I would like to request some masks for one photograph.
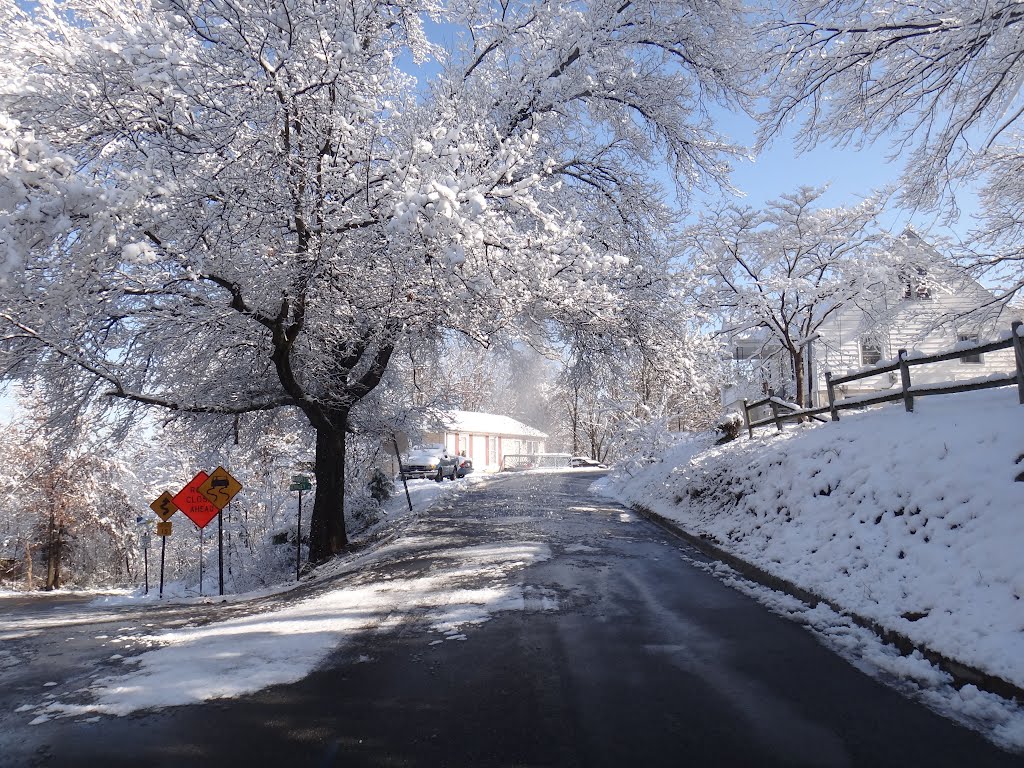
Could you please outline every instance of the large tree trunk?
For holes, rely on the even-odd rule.
[[[348,545],[344,515],[345,477],[345,450],[346,436],[345,427],[319,426],[317,430],[315,465],[316,489],[309,538],[309,559],[311,563],[318,564],[343,551]]]
[[[348,345],[346,354],[338,363],[338,379],[347,381],[351,372],[367,354],[371,354],[368,369],[354,382],[349,382],[342,391],[335,393],[335,404],[316,404],[306,397],[291,368],[290,342],[285,331],[279,328],[275,332],[275,350],[272,356],[285,391],[297,400],[316,432],[316,451],[314,471],[317,483],[309,536],[309,562],[317,566],[346,549],[348,544],[344,513],[346,433],[350,408],[365,397],[380,383],[394,349],[393,343],[381,344],[372,354],[367,352],[371,340],[369,334],[361,341]]]

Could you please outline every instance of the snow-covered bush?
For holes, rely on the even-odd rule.
[[[743,426],[743,420],[739,413],[733,412],[729,412],[722,415],[716,423],[715,428],[717,433],[719,433],[718,443],[724,443],[732,441],[738,437]]]
[[[384,512],[380,502],[372,498],[362,497],[356,503],[346,507],[350,522],[350,531],[353,536],[357,536],[380,522]]]
[[[371,471],[371,475],[367,485],[368,490],[372,499],[379,502],[383,502],[391,498],[395,490],[394,482],[380,467],[376,467]]]

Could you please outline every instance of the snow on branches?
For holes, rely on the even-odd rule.
[[[7,3],[0,12],[0,161],[7,177],[0,188],[8,275],[0,294],[0,370],[46,380],[63,400],[83,404],[104,395],[113,403],[226,416],[290,406],[300,409],[319,433],[333,435],[317,452],[343,453],[349,411],[380,383],[396,345],[456,330],[481,342],[520,323],[570,326],[614,336],[634,333],[627,318],[657,313],[663,228],[672,218],[646,173],[662,154],[678,176],[680,188],[723,180],[734,149],[716,134],[707,113],[711,102],[747,103],[742,10],[730,2],[536,2],[513,7],[411,0],[326,4],[305,0],[69,0],[40,3],[29,12]],[[398,64],[407,52],[416,60],[438,57],[443,71],[423,89]],[[424,18],[452,25],[463,43],[445,53],[426,38]],[[317,469],[320,489],[336,489],[342,469]],[[331,545],[317,539],[315,557],[344,545],[344,534],[335,529]]]
[[[770,42],[770,70],[775,72],[763,117],[762,143],[769,141],[789,122],[800,120],[799,138],[806,149],[823,140],[861,144],[885,137],[892,141],[893,157],[905,164],[900,199],[910,207],[948,203],[950,220],[959,217],[955,192],[980,183],[981,223],[973,235],[975,252],[966,254],[966,264],[998,275],[1007,296],[1024,289],[1024,224],[1018,211],[1020,202],[1024,65],[1024,8],[1018,0],[939,0],[925,4],[911,1],[786,0],[762,27]]]
[[[882,247],[882,236],[871,226],[881,207],[881,200],[871,198],[854,207],[829,209],[815,207],[825,189],[805,187],[770,202],[761,211],[729,204],[702,216],[697,224],[685,230],[683,245],[704,285],[697,292],[699,301],[721,314],[723,334],[760,338],[759,356],[774,350],[787,360],[783,370],[795,372],[796,390],[792,393],[798,403],[803,403],[804,350],[823,323],[849,303],[884,286],[894,265]]]

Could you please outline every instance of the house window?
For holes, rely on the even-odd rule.
[[[734,359],[738,361],[761,358],[756,347],[739,345],[734,349]]]
[[[882,345],[881,340],[876,337],[871,336],[867,336],[860,339],[861,363],[862,366],[875,365],[882,359]]]
[[[977,352],[971,352],[960,356],[959,361],[964,364],[982,364],[982,355]],[[974,344],[978,344],[980,340],[978,334],[959,334],[958,341],[962,343],[966,342]]]

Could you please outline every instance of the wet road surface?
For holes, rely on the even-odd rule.
[[[17,716],[3,713],[0,766],[706,766],[1022,766],[1024,758],[999,751],[976,734],[942,718],[861,673],[818,643],[805,628],[781,618],[692,564],[703,556],[625,509],[586,493],[594,474],[521,475],[483,486],[409,524],[410,546],[402,557],[369,566],[351,579],[385,579],[432,572],[445,549],[493,543],[545,542],[551,558],[505,575],[523,587],[525,609],[495,614],[490,621],[464,629],[465,641],[437,643],[428,618],[413,612],[342,647],[308,678],[238,699],[87,722],[54,721],[9,732]],[[0,693],[0,707],[16,701]]]

